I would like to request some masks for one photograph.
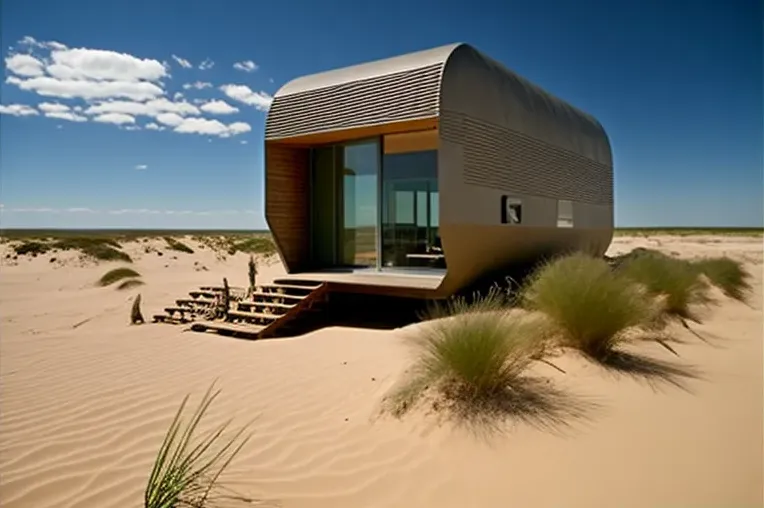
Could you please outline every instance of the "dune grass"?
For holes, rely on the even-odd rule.
[[[121,246],[118,241],[112,238],[104,237],[63,237],[65,238],[54,239],[42,238],[31,240],[23,240],[20,244],[15,246],[14,249],[17,255],[30,255],[34,256],[55,250],[76,250],[87,256],[97,260],[106,261],[112,261],[133,262],[129,255],[121,250]]]
[[[229,255],[233,255],[237,252],[241,252],[251,254],[256,254],[271,255],[276,253],[276,248],[274,243],[269,236],[255,236],[255,237],[243,239],[244,240],[229,239],[229,246],[227,250]]]
[[[713,284],[721,289],[727,296],[740,301],[745,301],[752,287],[749,282],[750,275],[743,267],[741,263],[727,257],[718,257],[696,261],[692,264],[698,271],[706,276]]]
[[[22,243],[14,246],[14,251],[16,255],[29,255],[36,256],[47,252],[52,248],[49,244],[37,241],[26,241]]]
[[[194,253],[194,250],[182,242],[174,238],[170,237],[164,237],[165,242],[166,242],[169,249],[172,250],[190,254]]]
[[[521,302],[525,308],[541,312],[546,315],[555,329],[562,345],[575,348],[595,359],[603,359],[614,352],[620,345],[635,338],[630,331],[636,327],[646,327],[655,320],[660,311],[660,306],[642,289],[630,280],[615,273],[605,261],[579,253],[556,259],[540,267],[527,281],[522,291]]]
[[[699,272],[690,261],[670,257],[657,251],[643,250],[626,256],[618,266],[617,271],[626,277],[644,286],[653,295],[663,297],[665,302],[664,309],[665,316],[696,321],[700,321],[692,307],[698,305],[708,303],[707,285],[699,276]]]
[[[116,288],[116,289],[120,291],[127,290],[144,285],[143,281],[139,279],[128,279],[121,282]]]
[[[100,286],[107,286],[125,279],[136,277],[140,277],[139,273],[131,268],[127,267],[121,267],[110,270],[106,273],[99,279],[98,284]]]
[[[200,508],[225,499],[245,500],[238,496],[227,494],[220,481],[221,476],[251,436],[245,433],[247,426],[243,427],[228,437],[224,435],[230,423],[226,423],[197,439],[198,427],[210,406],[220,393],[213,385],[208,389],[197,408],[188,420],[184,419],[184,411],[189,399],[188,394],[183,400],[167,432],[157,455],[144,492],[144,508],[177,508],[186,506]]]

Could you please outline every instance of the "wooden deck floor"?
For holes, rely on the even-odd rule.
[[[397,271],[393,272],[365,270],[361,270],[331,270],[316,272],[306,272],[290,274],[281,277],[277,280],[285,283],[290,280],[326,282],[330,284],[333,291],[342,291],[397,296],[405,296],[421,298],[433,297],[445,275],[444,271],[429,273],[419,271],[408,273]]]

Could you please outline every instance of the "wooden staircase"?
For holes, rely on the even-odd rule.
[[[224,289],[219,287],[203,287],[198,291],[189,292],[191,298],[176,300],[176,306],[165,308],[166,315],[153,316],[155,321],[179,323],[191,323],[191,330],[201,332],[213,331],[222,335],[252,338],[272,337],[284,331],[304,314],[317,309],[317,304],[323,303],[327,295],[327,284],[322,282],[281,279],[269,284],[258,286],[253,294],[247,298],[231,298],[228,312],[224,319],[213,320],[205,319],[205,313],[215,305],[217,295]]]

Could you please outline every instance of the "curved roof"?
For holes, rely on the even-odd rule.
[[[290,95],[367,79],[425,67],[435,64],[443,65],[455,49],[463,43],[454,43],[438,47],[383,59],[363,63],[296,78],[288,82],[277,91],[273,98]]]
[[[267,117],[265,136],[267,140],[283,139],[297,136],[439,116],[441,108],[461,103],[460,109],[486,111],[485,119],[499,114],[513,117],[508,126],[532,135],[534,130],[545,141],[568,147],[579,146],[586,149],[578,152],[604,162],[610,159],[610,148],[603,128],[596,119],[542,89],[465,43],[454,43],[430,49],[296,78],[283,85],[276,93]],[[470,81],[479,81],[481,93],[469,93]],[[467,84],[455,95],[445,90],[453,90],[453,82]],[[586,148],[573,138],[581,138],[586,137]]]

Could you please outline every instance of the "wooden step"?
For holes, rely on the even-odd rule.
[[[190,322],[189,320],[182,318],[177,318],[170,316],[166,314],[158,314],[153,316],[153,322],[158,323],[181,324]]]
[[[275,320],[281,317],[280,315],[263,313],[252,312],[242,311],[235,311],[229,311],[228,314],[229,317],[245,319],[260,319]]]
[[[307,297],[309,295],[295,295],[287,294],[272,292],[256,292],[251,296],[261,296],[271,298],[280,298],[297,300],[301,300]]]
[[[200,290],[206,292],[221,292],[225,289],[224,288],[223,286],[202,286],[201,285]],[[229,290],[236,291],[243,291],[247,289],[243,287],[232,286],[229,286]]]
[[[265,307],[279,309],[288,310],[294,307],[295,304],[286,304],[273,302],[263,301],[256,301],[245,300],[237,302],[240,308]]]
[[[177,299],[176,302],[177,306],[191,305],[209,307],[217,301],[211,299],[193,298],[189,299]]]
[[[305,286],[301,285],[281,284],[265,284],[257,286],[262,289],[276,289],[293,290],[312,291],[318,288],[320,286]]]
[[[278,286],[297,286],[306,288],[311,289],[317,289],[322,283],[322,282],[311,280],[290,278],[288,279],[275,279],[271,284]]]
[[[202,291],[190,291],[189,294],[192,298],[196,299],[201,297],[209,299],[214,299],[216,295],[216,293],[214,292]]]
[[[265,328],[264,326],[254,325],[250,324],[246,325],[230,323],[231,322],[196,321],[191,326],[191,330],[198,332],[214,331],[222,335],[239,336],[249,338],[257,338],[259,332]]]

